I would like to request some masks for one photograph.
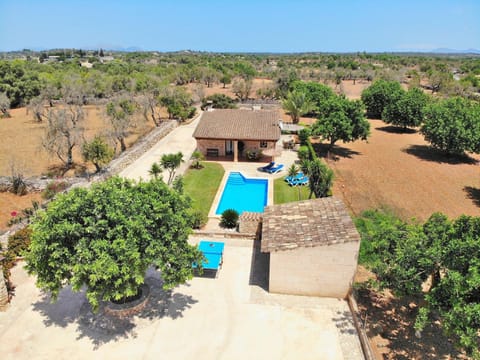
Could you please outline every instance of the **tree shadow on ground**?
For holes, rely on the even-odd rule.
[[[416,129],[399,127],[398,126],[386,125],[388,126],[379,127],[375,129],[384,132],[395,134],[414,134],[418,131]]]
[[[472,186],[466,186],[462,189],[467,193],[468,198],[471,199],[476,206],[480,207],[480,188],[470,187]]]
[[[426,145],[411,145],[407,148],[401,150],[404,152],[411,155],[415,156],[420,159],[440,163],[446,163],[454,165],[459,164],[467,164],[474,165],[478,163],[477,160],[467,155],[448,155],[441,151]]]
[[[356,332],[355,327],[352,315],[350,311],[337,311],[336,316],[332,318],[332,319],[340,333],[345,334],[353,335],[357,334],[357,330]]]
[[[358,303],[362,321],[365,325],[369,339],[378,336],[388,341],[386,347],[388,354],[383,358],[390,359],[425,359],[430,360],[445,358],[465,359],[464,355],[456,349],[452,343],[443,333],[438,318],[430,322],[423,331],[420,339],[415,336],[414,322],[418,312],[418,299],[410,297],[396,298],[388,297],[367,288],[362,288],[357,291],[356,299]]]
[[[76,176],[85,176],[87,172],[87,167],[83,164],[73,163],[72,167],[68,168],[63,164],[57,164],[51,165],[47,168],[47,172],[49,176],[62,177],[66,175],[69,172],[73,173]]]
[[[183,317],[183,312],[194,305],[197,301],[192,297],[172,290],[167,291],[162,288],[162,282],[159,273],[151,269],[147,271],[146,283],[150,289],[149,299],[144,309],[138,312],[133,316],[119,317],[107,314],[105,310],[106,303],[101,303],[98,312],[94,313],[86,299],[84,290],[77,293],[73,292],[70,287],[65,287],[60,293],[57,301],[52,304],[50,294],[44,294],[40,300],[33,304],[34,310],[39,312],[44,318],[43,322],[47,326],[55,326],[66,327],[72,324],[77,326],[77,339],[88,338],[97,349],[104,344],[122,339],[137,337],[136,329],[150,325],[152,320],[156,320],[166,317],[173,319]]]
[[[335,145],[329,151],[329,144],[319,143],[315,143],[317,144],[312,144],[317,155],[320,157],[326,158],[330,160],[337,161],[341,158],[352,158],[356,155],[361,155],[361,153],[357,151],[348,148]]]
[[[268,291],[269,269],[269,253],[262,253],[260,247],[260,241],[256,240],[253,245],[249,279],[249,285],[259,286],[261,288],[266,291]]]

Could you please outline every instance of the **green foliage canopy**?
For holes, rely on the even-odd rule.
[[[33,234],[30,250],[26,255],[27,271],[37,276],[37,286],[44,290],[50,291],[55,299],[64,284],[70,284],[75,292],[86,286],[86,296],[93,308],[97,309],[101,300],[120,300],[136,294],[140,285],[144,283],[145,272],[149,266],[153,265],[160,269],[165,288],[171,288],[193,277],[191,262],[201,263],[202,257],[198,250],[187,242],[191,224],[189,201],[186,197],[171,189],[161,180],[137,183],[116,177],[101,183],[94,183],[90,189],[77,188],[60,196],[50,204],[45,212],[41,212],[32,225]]]
[[[426,107],[425,112],[425,120],[421,129],[426,141],[430,142],[433,147],[449,154],[462,154],[466,151],[480,153],[480,104],[460,97],[452,98],[435,102]]]
[[[429,100],[428,96],[419,88],[411,88],[406,92],[402,90],[398,100],[390,103],[385,107],[382,113],[382,119],[387,123],[402,127],[405,129],[408,127],[416,127],[422,124],[424,116],[424,111]]]
[[[101,169],[101,167],[109,163],[112,158],[113,158],[114,152],[112,148],[108,146],[108,145],[103,138],[99,136],[95,136],[95,137],[92,141],[84,143],[82,147],[82,155],[85,161],[91,161],[94,165],[98,173]]]
[[[368,118],[382,119],[382,114],[385,108],[389,105],[396,102],[400,97],[402,93],[402,89],[399,82],[395,81],[377,80],[369,87],[364,90],[361,95],[361,99],[365,106]]]
[[[366,140],[370,133],[370,124],[365,117],[363,105],[360,101],[356,100],[351,101],[342,96],[334,96],[327,101],[324,105],[324,109],[325,115],[321,115],[312,127],[312,133],[316,135],[320,135],[323,139],[328,140],[331,148],[339,140],[346,142],[354,141],[359,139]]]
[[[480,217],[462,216],[450,222],[444,214],[434,213],[423,225],[418,223],[408,224],[397,218],[392,214],[379,211],[367,211],[355,222],[362,238],[359,261],[376,273],[382,286],[391,288],[398,294],[415,295],[421,299],[422,307],[419,312],[415,326],[417,330],[422,330],[430,318],[432,312],[439,313],[445,331],[455,337],[459,345],[475,356],[480,356],[478,348],[480,323]],[[421,287],[430,279],[430,288],[425,292]]]

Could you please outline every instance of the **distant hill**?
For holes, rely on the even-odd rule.
[[[442,54],[480,54],[480,50],[476,49],[472,49],[472,48],[464,50],[460,50],[447,48],[438,48],[430,51],[433,53]]]

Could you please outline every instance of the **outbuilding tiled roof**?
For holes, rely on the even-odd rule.
[[[261,252],[270,252],[294,249],[298,247],[305,247],[320,246],[360,241],[360,237],[350,216],[345,206],[341,200],[335,197],[324,198],[302,201],[270,206],[266,207],[263,216]]]
[[[204,112],[194,133],[193,137],[197,139],[215,139],[238,140],[269,140],[276,141],[280,138],[281,132],[278,123],[280,116],[277,111],[251,110],[223,109],[216,109],[216,110]]]

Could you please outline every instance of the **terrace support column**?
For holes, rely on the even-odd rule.
[[[233,143],[234,158],[234,162],[238,162],[238,140],[234,140]]]

